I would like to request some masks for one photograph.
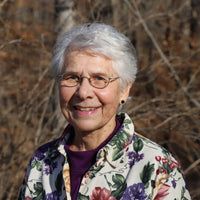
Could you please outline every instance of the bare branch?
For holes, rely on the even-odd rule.
[[[0,5],[0,12],[2,8],[8,0],[5,0],[1,2]]]
[[[23,39],[14,39],[16,40],[12,40],[7,43],[3,44],[0,46],[0,50],[4,48],[4,47],[8,45],[22,42]]]
[[[190,80],[187,85],[187,89],[189,89],[191,85],[195,82],[197,76],[200,72],[200,68],[191,76]]]
[[[156,129],[157,129],[161,127],[165,124],[174,119],[183,115],[183,113],[178,113],[180,114],[175,114],[169,117],[153,128]]]
[[[140,104],[130,109],[127,109],[126,113],[127,112],[129,114],[130,114],[137,111],[138,110],[149,104],[161,101],[164,99],[160,98],[153,98],[155,99],[151,99]]]
[[[184,172],[185,175],[188,174],[189,170],[190,171],[198,165],[200,164],[200,159],[197,160],[188,167]]]
[[[163,52],[160,47],[153,35],[148,27],[141,14],[139,10],[135,1],[136,0],[132,0],[133,6],[130,4],[129,0],[125,0],[126,4],[127,4],[129,9],[135,14],[135,12],[137,16],[141,22],[143,27],[145,31],[152,41],[156,49],[159,53],[161,57],[164,61],[168,68],[172,73],[176,82],[181,89],[185,95],[185,96],[189,98],[189,99],[196,107],[200,108],[200,103],[192,97],[191,96],[188,92],[186,88],[183,85],[179,77],[174,68],[171,64],[168,59]]]
[[[28,107],[32,105],[35,100],[35,98],[36,100],[39,94],[40,93],[36,92],[38,89],[40,84],[44,77],[47,73],[49,70],[47,67],[40,76],[37,82],[33,88],[28,96],[28,97],[22,108],[21,116],[25,113],[23,112],[27,112],[26,111],[25,107]],[[34,94],[36,93],[37,95]]]
[[[49,100],[51,96],[55,82],[54,78],[51,82],[48,95],[47,97],[46,104],[45,103],[44,107],[39,123],[38,128],[36,132],[35,139],[35,145],[37,145],[39,141],[40,135],[42,129],[42,125],[47,109],[49,104]]]

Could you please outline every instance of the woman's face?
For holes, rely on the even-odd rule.
[[[75,131],[82,132],[92,132],[100,130],[110,131],[112,132],[115,125],[115,117],[119,104],[122,99],[125,100],[127,99],[130,87],[123,91],[120,90],[120,79],[110,82],[108,86],[102,89],[96,88],[90,85],[88,78],[83,78],[81,83],[77,86],[73,87],[68,87],[64,86],[61,81],[59,86],[60,102],[61,109],[63,114],[68,122],[74,127]],[[65,67],[62,73],[70,72],[74,73],[78,75],[89,77],[94,74],[99,73],[103,73],[110,77],[118,77],[118,75],[113,69],[111,60],[103,56],[91,54],[91,52],[87,51],[74,51],[69,53],[66,59],[65,63]]]

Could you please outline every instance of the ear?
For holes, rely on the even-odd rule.
[[[128,98],[130,92],[131,86],[132,88],[132,83],[128,83],[125,88],[121,90],[120,101],[123,100],[126,102]]]

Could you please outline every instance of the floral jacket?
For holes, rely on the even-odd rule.
[[[169,200],[187,200],[191,199],[188,191],[178,162],[173,158],[171,154],[162,147],[155,143],[135,133],[133,123],[127,114],[122,113],[117,117],[122,124],[122,126],[104,148],[100,149],[97,155],[96,162],[86,173],[82,180],[77,199],[80,200],[131,200],[160,200],[164,199]],[[70,168],[64,146],[70,134],[70,125],[59,139],[44,145],[35,152],[29,164],[25,178],[20,193],[19,200],[23,199],[28,200],[32,199],[35,200],[70,200]]]

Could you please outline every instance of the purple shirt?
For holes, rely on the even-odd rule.
[[[73,151],[69,149],[69,145],[67,143],[65,146],[66,154],[67,152],[68,161],[70,164],[70,171],[71,191],[71,198],[72,200],[76,200],[79,189],[81,182],[82,179],[84,175],[93,164],[95,163],[96,159],[97,152],[108,143],[111,138],[112,138],[119,128],[120,126],[120,124],[118,120],[116,120],[116,126],[114,130],[106,140],[99,146],[96,149],[87,151]]]

